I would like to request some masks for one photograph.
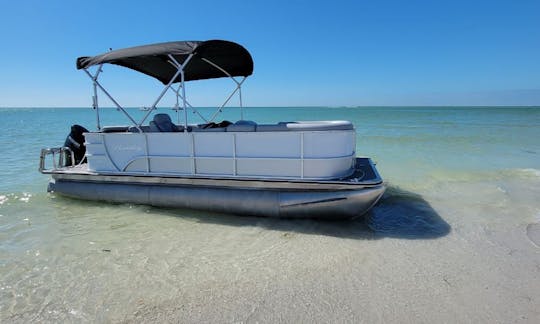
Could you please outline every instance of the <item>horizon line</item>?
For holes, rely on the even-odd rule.
[[[540,104],[533,105],[338,105],[334,106],[322,105],[295,105],[291,106],[283,105],[269,105],[245,106],[242,108],[319,108],[376,108],[419,107],[444,108],[450,108],[454,107],[459,108],[468,108],[466,107],[475,108],[489,107],[506,108],[540,108]],[[0,109],[79,109],[95,109],[90,106],[0,106]],[[215,106],[202,106],[198,107],[194,107],[197,109],[204,108],[218,108]],[[116,107],[110,106],[98,107],[104,109],[119,109]],[[143,107],[121,107],[125,109],[139,109]],[[172,109],[172,107],[157,107],[154,109]],[[230,108],[241,108],[238,106],[231,106],[227,107],[223,107],[223,109]]]

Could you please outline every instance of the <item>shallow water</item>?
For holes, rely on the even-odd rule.
[[[170,321],[194,322],[321,321],[379,322],[383,321],[538,322],[540,298],[540,140],[540,108],[420,108],[416,107],[380,108],[255,108],[247,110],[247,118],[259,121],[346,119],[354,122],[358,133],[357,154],[372,157],[388,186],[387,194],[365,219],[343,222],[324,222],[312,220],[276,220],[123,204],[118,205],[69,199],[45,193],[48,177],[37,173],[39,149],[61,145],[74,122],[92,129],[96,119],[90,109],[0,109],[4,127],[0,139],[0,322],[59,321],[111,322]],[[124,118],[111,108],[102,113],[107,124],[127,124]],[[237,110],[225,110],[225,119],[236,120]]]

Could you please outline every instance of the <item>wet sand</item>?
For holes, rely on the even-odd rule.
[[[36,214],[19,223],[18,236],[0,238],[10,245],[24,247],[15,261],[0,263],[2,274],[0,296],[2,322],[118,322],[122,323],[179,322],[409,322],[426,323],[431,322],[536,323],[540,317],[540,248],[529,239],[538,234],[536,225],[529,225],[521,220],[487,222],[473,213],[482,213],[482,209],[448,207],[448,199],[434,196],[429,203],[420,195],[391,186],[382,201],[367,218],[348,222],[325,222],[310,220],[279,220],[232,216],[183,211],[145,207],[86,203],[57,197],[53,199],[54,224]],[[18,252],[2,249],[0,256],[5,257]],[[49,232],[47,238],[40,237],[40,231]],[[32,199],[51,199],[45,196]]]
[[[283,120],[340,119],[353,121],[358,131],[357,152],[373,158],[390,189],[367,218],[349,222],[323,222],[311,220],[282,220],[229,216],[190,211],[78,201],[45,194],[48,178],[36,172],[39,149],[59,145],[64,141],[71,124],[94,125],[95,116],[83,109],[0,110],[6,129],[0,133],[0,147],[6,152],[0,162],[0,291],[0,323],[128,323],[273,322],[430,323],[540,323],[540,153],[539,140],[540,110],[536,108],[405,107],[393,108],[280,108],[251,109],[248,118],[266,123]],[[102,111],[111,126],[125,123],[124,117],[112,109]],[[237,111],[226,110],[232,117],[237,119]]]
[[[526,230],[528,238],[537,246],[540,247],[540,223],[532,223],[528,225],[527,226]]]

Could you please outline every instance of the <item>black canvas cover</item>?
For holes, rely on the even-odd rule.
[[[182,41],[162,43],[134,47],[116,50],[92,57],[78,57],[77,62],[77,69],[82,69],[105,63],[120,65],[140,72],[153,77],[165,84],[169,83],[177,71],[176,67],[170,62],[169,54],[173,56],[182,65],[191,53],[195,54],[184,69],[185,81],[226,77],[228,75],[201,59],[205,58],[214,63],[226,71],[232,76],[250,76],[253,71],[253,60],[248,51],[240,45],[232,42],[220,40],[211,40],[209,41]],[[173,82],[181,82],[180,74]]]

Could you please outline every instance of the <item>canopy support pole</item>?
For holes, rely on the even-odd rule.
[[[92,106],[95,111],[96,109],[96,114],[97,130],[100,131],[101,129],[100,122],[99,109],[98,100],[97,87],[96,82],[100,73],[101,71],[102,73],[102,65],[104,64],[100,64],[95,74],[95,75],[92,76],[93,88]]]
[[[180,108],[179,103],[179,99],[183,98],[184,97],[180,94],[181,84],[180,84],[178,88],[179,89],[176,89],[172,88],[176,95],[176,104],[175,109],[177,112],[178,117],[179,119],[179,112]],[[193,106],[186,100],[186,105],[203,120],[206,122],[208,122],[208,120]],[[178,123],[180,123],[180,120],[178,119]]]
[[[188,130],[187,119],[187,109],[185,93],[185,75],[183,70],[182,68],[181,77],[181,81],[182,95],[184,114],[184,131],[186,134]]]
[[[185,75],[184,70],[185,68],[192,58],[194,54],[190,54],[184,62],[183,64],[180,64],[173,56],[169,54],[168,56],[171,60],[174,66],[175,65],[176,66],[181,77],[181,81],[182,97],[184,113],[184,132],[188,132],[187,117],[187,103],[185,93]],[[176,77],[177,73],[173,79],[172,78],[170,83],[172,83]]]
[[[243,110],[242,95],[241,88],[242,87],[238,86],[239,98],[240,110],[241,116],[241,120],[244,120]],[[245,76],[244,79],[245,81]]]
[[[122,111],[140,132],[142,132],[142,131],[137,123],[121,105],[113,98],[97,80],[93,78],[92,74],[85,68],[86,69],[83,69],[87,75],[91,78],[96,86],[100,88],[107,97],[115,104],[118,109]]]
[[[242,88],[241,87],[242,83],[246,80],[246,77],[244,77],[242,81],[238,82],[236,80],[234,81],[238,83],[237,84],[236,88],[233,91],[225,101],[216,111],[212,116],[209,121],[213,121],[216,116],[221,112],[223,108],[229,101],[238,90]],[[241,115],[241,118],[243,118],[243,112]]]
[[[178,62],[170,53],[168,56],[171,60],[171,64],[177,68],[177,71],[164,88],[152,106],[148,110],[148,111],[138,125],[140,127],[148,117],[150,114],[156,107],[159,102],[172,85],[177,77],[180,75],[182,80],[181,85],[182,91],[184,95],[184,100],[183,98],[184,104],[184,111],[186,108],[184,84],[184,71],[183,71],[185,67],[189,62],[193,56],[193,54],[190,54],[185,61],[183,65]],[[184,124],[187,125],[187,118],[187,114],[185,111],[185,119],[186,119]]]
[[[174,75],[169,82],[164,88],[158,97],[155,101],[153,105],[149,108],[147,112],[141,121],[138,125],[141,126],[150,114],[156,107],[159,102],[171,86],[173,82],[176,78],[178,75],[182,73],[179,69]]]
[[[179,109],[180,111],[179,100],[180,95],[179,93],[181,86],[180,84],[177,90],[173,87],[170,88],[174,91],[175,95],[176,102],[175,103],[174,110],[176,111],[177,119],[177,123],[180,124],[180,116]]]
[[[211,61],[205,58],[200,59],[204,61],[222,72],[237,84],[236,88],[226,100],[221,107],[219,107],[215,113],[212,116],[210,120],[211,122],[216,117],[218,113],[222,111],[222,109],[236,92],[237,91],[239,92],[240,110],[241,120],[245,119],[244,118],[243,111],[243,105],[241,91],[241,87],[242,83],[248,78],[244,76],[242,80],[240,82],[236,80],[233,76],[224,69],[218,65]]]

